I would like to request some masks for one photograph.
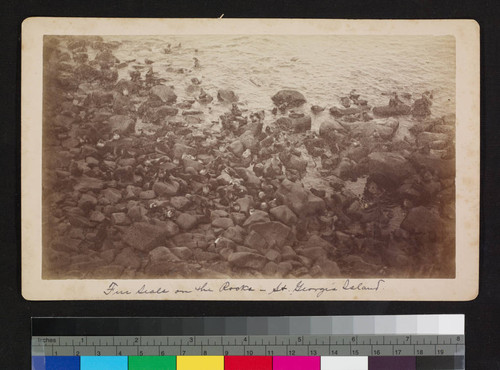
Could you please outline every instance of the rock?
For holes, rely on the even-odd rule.
[[[269,261],[264,267],[262,271],[262,274],[265,276],[273,276],[277,274],[278,270],[278,266],[275,262]]]
[[[283,262],[280,262],[278,265],[278,273],[281,277],[285,277],[293,270],[293,266],[291,262],[287,261]]]
[[[288,180],[284,180],[276,193],[277,198],[288,207],[297,215],[308,215],[320,213],[324,210],[326,206],[324,200],[305,190],[300,182],[294,183]]]
[[[449,135],[445,134],[446,133],[428,132],[421,132],[417,137],[417,142],[419,146],[431,145],[433,142],[437,141],[441,141],[448,142],[449,140]]]
[[[443,231],[444,226],[442,221],[440,217],[432,212],[424,206],[419,206],[411,209],[406,217],[401,224],[402,229],[414,234],[431,234],[435,236],[440,235]]]
[[[250,196],[245,196],[245,197],[237,199],[235,202],[239,207],[240,208],[240,212],[247,214],[248,214],[251,207],[253,207],[254,203],[253,198]]]
[[[109,132],[116,132],[120,134],[124,134],[133,133],[135,130],[135,120],[129,116],[125,115],[115,115],[108,118]]]
[[[144,220],[147,213],[147,209],[142,206],[132,206],[128,211],[127,215],[133,222],[137,222],[142,221]]]
[[[240,226],[232,226],[226,229],[222,235],[223,237],[231,240],[238,244],[243,244],[244,242],[244,236],[245,230]]]
[[[186,145],[178,143],[174,144],[173,149],[174,158],[179,159],[181,159],[184,154],[192,155],[195,156],[197,152],[197,150],[196,149]]]
[[[176,262],[181,260],[165,246],[159,246],[149,252],[149,256],[150,262],[153,265],[162,263],[167,262]]]
[[[298,220],[297,217],[289,207],[285,205],[281,205],[270,209],[270,214],[279,221],[289,226],[296,224]]]
[[[266,239],[262,236],[256,232],[252,231],[247,236],[244,241],[244,245],[250,248],[262,251],[266,250],[268,246]]]
[[[136,253],[134,249],[130,247],[125,247],[127,248],[122,249],[119,254],[115,257],[114,262],[117,265],[124,266],[122,267],[129,268],[138,269],[140,268],[142,264],[142,260],[141,259]]]
[[[409,105],[404,104],[400,104],[396,106],[388,106],[390,105],[384,106],[374,107],[373,109],[373,113],[378,116],[383,117],[389,117],[393,116],[406,115],[410,114],[410,113],[412,109]]]
[[[119,61],[109,50],[105,50],[101,52],[100,52],[96,55],[95,60],[106,63],[112,65],[116,63],[119,63]]]
[[[182,213],[177,217],[176,222],[182,230],[189,230],[193,228],[197,225],[198,221],[198,217],[197,216],[186,213]]]
[[[231,143],[228,148],[232,153],[239,157],[240,156],[242,155],[245,149],[244,145],[238,140],[236,140]]]
[[[80,198],[78,202],[78,207],[84,211],[85,212],[87,212],[92,209],[97,205],[97,198],[89,194],[83,194]]]
[[[68,149],[75,148],[80,145],[80,141],[78,139],[74,138],[69,138],[65,140],[61,143],[61,145],[62,147]]]
[[[265,256],[268,260],[274,262],[278,262],[278,264],[281,260],[281,254],[277,251],[273,249],[269,249],[266,253]]]
[[[163,119],[168,116],[176,116],[178,113],[178,109],[170,106],[161,106],[161,107],[154,109],[150,109],[148,118],[149,116],[150,121],[154,123],[159,121]]]
[[[183,196],[175,196],[171,198],[170,199],[170,204],[175,208],[178,210],[182,210],[186,208],[190,203],[190,200]]]
[[[412,116],[421,117],[429,116],[431,113],[430,106],[432,105],[431,101],[427,98],[426,97],[422,97],[422,98],[415,100],[415,101],[411,109]]]
[[[351,134],[355,137],[366,138],[370,138],[375,136],[379,136],[384,139],[390,139],[393,137],[399,126],[399,121],[393,118],[390,118],[384,121],[376,120],[365,122],[358,122],[351,124],[345,124],[349,126]]]
[[[116,212],[118,213],[112,213],[111,216],[111,221],[113,225],[117,225],[120,226],[124,225],[128,225],[132,222],[130,220],[125,213],[121,212]]]
[[[172,247],[174,248],[170,248],[170,251],[176,256],[180,259],[185,261],[189,260],[193,258],[193,254],[192,250],[186,247]]]
[[[425,155],[418,153],[414,153],[410,159],[410,160],[417,168],[421,167],[431,169],[437,172],[440,179],[447,179],[454,178],[456,173],[456,167],[455,159],[441,159],[441,157],[433,155]]]
[[[367,106],[361,106],[359,107],[343,108],[333,107],[329,109],[330,114],[334,117],[340,118],[341,117],[353,115],[358,115],[369,110],[371,108]]]
[[[327,254],[327,252],[321,247],[317,246],[317,247],[302,248],[297,251],[300,255],[304,256],[313,261],[326,258]]]
[[[198,161],[190,159],[191,158],[183,158],[183,165],[185,169],[189,168],[190,167],[196,171],[197,172],[201,171],[204,167],[202,163]]]
[[[267,263],[267,259],[263,256],[259,254],[246,252],[234,252],[229,256],[228,261],[231,265],[244,268],[249,268],[257,270],[262,270]]]
[[[127,228],[122,238],[123,242],[132,247],[142,251],[149,251],[163,243],[168,234],[167,225],[164,223],[151,224],[146,222],[138,222]]]
[[[101,191],[101,195],[108,200],[110,204],[115,204],[119,202],[122,198],[122,195],[120,191],[116,189],[112,188],[108,188]]]
[[[275,105],[279,106],[285,103],[289,107],[298,107],[305,103],[306,101],[305,97],[299,92],[294,90],[282,90],[278,92],[271,98]]]
[[[105,215],[98,211],[92,211],[89,218],[91,222],[99,222],[99,223],[104,221],[105,219]]]
[[[51,271],[52,269],[56,270],[67,267],[71,262],[70,254],[66,252],[60,251],[55,250],[49,247],[44,254],[43,258],[43,262]]]
[[[335,120],[330,118],[321,122],[319,126],[319,133],[320,137],[327,139],[331,139],[336,133],[340,132],[344,132],[346,131],[344,127],[339,123]]]
[[[243,145],[245,149],[249,149],[252,150],[258,147],[259,142],[252,133],[251,131],[246,131],[241,135],[239,136],[239,140]]]
[[[312,120],[310,116],[304,116],[306,117],[301,117],[293,119],[292,121],[292,125],[294,132],[298,133],[303,132],[307,132],[305,131],[311,130],[311,126]]]
[[[337,263],[333,261],[326,259],[321,259],[316,262],[316,266],[320,267],[321,271],[320,275],[325,276],[323,277],[333,278],[342,276],[341,271]]]
[[[317,235],[312,235],[308,240],[305,245],[306,248],[310,248],[319,247],[330,253],[335,252],[336,248],[330,243],[319,236]]]
[[[296,258],[297,257],[297,253],[295,251],[291,246],[287,245],[286,245],[282,248],[281,255],[283,260],[292,260]]]
[[[245,228],[253,223],[262,222],[266,222],[270,221],[268,213],[264,211],[259,210],[255,210],[245,222],[243,225]]]
[[[155,85],[157,86],[153,86],[150,90],[150,95],[159,98],[162,102],[167,103],[173,103],[176,101],[177,97],[173,90],[169,87],[164,85]]]
[[[381,174],[389,178],[394,181],[398,181],[409,177],[416,172],[408,160],[400,154],[388,152],[374,152],[368,155],[368,172],[371,174]]]
[[[231,90],[219,89],[217,95],[218,100],[223,102],[230,103],[234,103],[238,101],[239,99],[237,95]]]
[[[274,248],[279,250],[285,245],[293,239],[293,234],[291,229],[287,226],[279,222],[271,221],[272,222],[252,223],[248,228],[250,232],[253,231],[261,235],[266,241],[269,248]]]
[[[186,248],[193,249],[197,248],[206,249],[208,246],[208,241],[207,237],[203,234],[195,233],[183,233],[177,235],[173,237],[172,242],[177,246],[188,247]]]
[[[154,190],[147,190],[139,193],[139,198],[144,200],[148,200],[153,199],[156,197],[156,194]]]
[[[227,218],[221,217],[219,218],[217,218],[212,221],[212,225],[214,228],[227,229],[230,227],[234,226],[234,224],[231,218]]]
[[[181,185],[178,182],[174,181],[170,182],[158,182],[154,183],[153,188],[154,193],[158,196],[172,196],[177,194]]]

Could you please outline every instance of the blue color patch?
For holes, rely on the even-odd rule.
[[[124,356],[81,356],[81,370],[128,370],[128,357]]]
[[[32,370],[80,370],[80,357],[74,356],[32,356]]]

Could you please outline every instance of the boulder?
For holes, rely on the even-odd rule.
[[[142,263],[141,259],[135,252],[134,248],[130,247],[126,247],[120,251],[114,260],[114,264],[122,266],[126,268],[139,269]]]
[[[411,233],[416,234],[432,234],[436,236],[442,233],[444,228],[443,222],[439,216],[423,206],[419,206],[411,209],[406,217],[401,224],[401,228]]]
[[[128,225],[132,222],[130,220],[125,213],[121,212],[115,212],[117,213],[112,213],[110,218],[113,225],[124,226],[124,225]]]
[[[304,189],[302,184],[298,182],[294,183],[288,180],[284,180],[276,193],[277,198],[284,204],[287,206],[297,215],[305,216],[315,214],[324,210],[326,206],[324,200],[312,194],[311,192]]]
[[[292,241],[294,237],[291,228],[285,225],[280,222],[275,221],[271,221],[271,222],[253,223],[248,228],[250,232],[254,231],[262,236],[266,240],[268,248],[281,249],[285,245]]]
[[[244,236],[245,230],[240,226],[232,226],[226,229],[222,235],[223,237],[231,240],[235,242],[235,243],[242,244],[244,243]]]
[[[129,116],[125,115],[115,115],[108,118],[109,132],[116,132],[122,134],[133,133],[135,130],[135,120]]]
[[[196,155],[197,151],[196,149],[186,145],[180,143],[176,143],[173,147],[173,152],[174,158],[179,159],[181,159],[184,154],[195,155]]]
[[[328,139],[332,138],[335,133],[338,132],[344,132],[346,131],[344,127],[339,123],[335,120],[330,118],[321,122],[319,126],[319,133],[320,137],[324,137],[322,138]]]
[[[236,266],[242,268],[249,268],[257,270],[262,270],[268,261],[265,257],[259,254],[247,252],[234,252],[229,256],[228,261],[231,265]]]
[[[414,153],[409,160],[418,168],[423,167],[430,169],[437,172],[438,176],[442,179],[447,179],[454,178],[456,173],[456,164],[455,159],[443,159],[439,156],[433,155],[427,155],[418,153]]]
[[[109,202],[111,204],[115,204],[119,202],[122,198],[122,196],[121,192],[117,189],[112,188],[108,188],[101,191],[101,193],[102,197],[106,198]]]
[[[262,251],[266,250],[268,246],[267,243],[266,239],[261,235],[254,231],[251,231],[247,236],[244,241],[244,245],[250,248]]]
[[[150,94],[151,96],[159,98],[162,102],[167,103],[173,103],[176,101],[177,97],[172,88],[161,84],[159,85],[153,86],[150,90]]]
[[[370,174],[380,174],[384,175],[392,180],[397,181],[407,178],[415,173],[415,171],[410,162],[400,154],[388,152],[373,152],[368,155],[368,170]]]
[[[198,217],[194,215],[186,213],[182,213],[177,217],[176,222],[182,230],[189,230],[193,228],[197,225],[198,221]]]
[[[422,98],[415,100],[415,101],[411,109],[412,116],[421,117],[429,116],[431,113],[430,106],[432,105],[431,101],[427,98],[426,97],[422,97]]]
[[[186,208],[190,203],[190,200],[183,196],[175,196],[171,198],[170,199],[170,204],[175,208],[178,210],[182,210]]]
[[[373,109],[373,113],[378,116],[383,117],[389,117],[402,115],[406,115],[410,114],[411,110],[411,106],[404,104],[400,104],[396,106],[388,106],[390,105],[384,106],[374,107]]]
[[[239,99],[237,95],[231,90],[219,89],[217,95],[218,100],[223,102],[230,103],[234,103],[238,101]]]
[[[237,140],[231,143],[228,148],[234,155],[238,156],[238,157],[242,155],[245,150],[245,148],[241,141]]]
[[[285,104],[289,107],[298,107],[306,102],[304,95],[297,91],[293,90],[282,90],[278,92],[271,98],[275,105],[279,106],[280,105]]]
[[[150,264],[154,265],[166,262],[175,262],[180,261],[179,257],[178,257],[171,251],[166,247],[164,246],[160,246],[150,251],[149,254]]]
[[[159,196],[173,196],[177,194],[181,185],[179,183],[175,181],[170,181],[172,182],[155,182],[153,186],[153,190],[156,195]]]
[[[93,195],[87,194],[83,194],[80,198],[78,202],[78,207],[84,211],[85,212],[86,212],[94,208],[97,204],[97,199]]]
[[[441,141],[448,142],[449,140],[449,135],[445,133],[429,132],[421,132],[417,137],[417,142],[419,146],[424,146],[426,145],[431,146],[432,143],[437,141]]]
[[[259,142],[255,137],[253,133],[252,132],[247,130],[241,136],[240,134],[239,140],[243,145],[245,149],[249,149],[252,150],[256,148],[258,146]]]
[[[268,213],[264,211],[259,210],[255,210],[245,222],[243,225],[245,227],[257,222],[266,222],[270,221],[270,219]]]
[[[285,205],[281,205],[270,209],[270,213],[274,218],[283,223],[289,226],[291,226],[297,223],[298,219],[294,212],[287,206]]]
[[[312,248],[319,247],[323,249],[327,252],[334,252],[336,249],[333,245],[319,236],[317,235],[312,235],[305,244],[306,249],[307,248]]]
[[[166,223],[160,223],[152,224],[145,222],[137,222],[127,228],[122,238],[124,243],[132,247],[142,251],[148,251],[162,244],[167,236],[168,232]]]
[[[341,117],[348,116],[356,114],[360,114],[366,111],[369,111],[370,107],[368,106],[362,106],[360,107],[342,108],[334,107],[330,108],[329,113],[334,117],[340,118]]]
[[[208,241],[207,237],[203,234],[197,233],[180,233],[182,234],[175,235],[172,240],[175,245],[179,247],[186,247],[190,249],[200,248],[205,250],[208,246]]]
[[[301,255],[307,257],[309,260],[313,261],[325,259],[327,257],[327,253],[322,247],[318,246],[313,246],[315,247],[302,248],[296,251]]]
[[[293,130],[297,133],[306,131],[311,130],[311,126],[312,120],[310,116],[303,116],[305,117],[300,117],[292,119],[292,126]]]
[[[353,124],[347,124],[350,128],[351,134],[355,137],[369,138],[375,135],[379,135],[382,139],[389,139],[393,137],[399,126],[399,121],[393,118],[390,118],[384,121],[376,120],[365,122],[357,122]]]
[[[186,247],[174,247],[170,248],[170,250],[172,253],[180,259],[185,261],[193,258],[193,251],[190,249]]]
[[[223,229],[227,229],[233,226],[234,226],[234,224],[231,218],[219,217],[220,218],[215,218],[212,222],[212,227],[217,228]]]

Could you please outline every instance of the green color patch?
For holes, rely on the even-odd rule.
[[[176,370],[176,356],[129,356],[129,370]]]

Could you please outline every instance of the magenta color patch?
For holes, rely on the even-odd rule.
[[[273,370],[321,370],[321,358],[318,356],[274,356],[273,359]]]

